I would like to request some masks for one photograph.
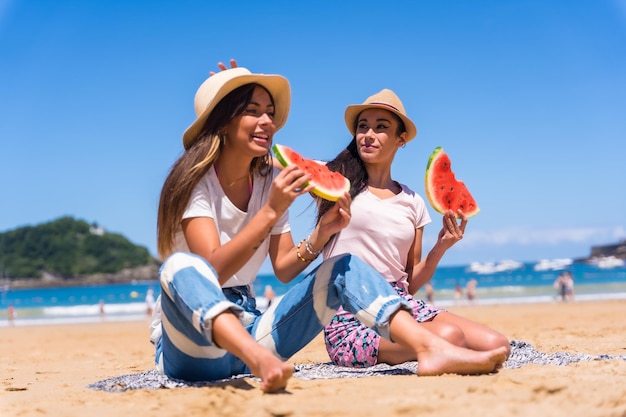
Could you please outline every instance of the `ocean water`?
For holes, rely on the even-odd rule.
[[[506,262],[439,267],[431,281],[435,290],[434,303],[442,307],[457,305],[471,305],[466,299],[454,299],[454,289],[457,284],[463,288],[472,278],[478,282],[474,304],[501,304],[547,302],[559,302],[553,283],[561,271],[567,269],[573,274],[575,282],[575,301],[618,299],[626,299],[626,266],[573,263],[569,260],[554,260],[534,263]],[[0,327],[12,325],[30,325],[129,320],[148,320],[146,296],[150,290],[156,299],[161,290],[157,281],[142,281],[125,284],[118,284],[52,288],[12,289],[7,286],[0,288]],[[271,285],[277,295],[282,296],[293,284],[282,284],[272,275],[259,275],[254,285],[260,309],[267,304],[263,296],[265,285]],[[9,323],[8,312],[9,306],[13,306],[15,313],[14,321]],[[416,296],[425,298],[424,290],[420,290]],[[102,304],[104,314],[100,314]]]

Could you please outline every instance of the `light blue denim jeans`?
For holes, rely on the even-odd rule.
[[[389,340],[389,323],[391,316],[401,308],[410,311],[410,307],[384,278],[368,265],[353,255],[340,255],[326,260],[292,287],[263,313],[257,310],[256,302],[247,287],[221,288],[214,270],[203,258],[189,253],[174,253],[163,264],[160,272],[162,337],[155,342],[157,369],[171,378],[190,380],[216,380],[251,372],[239,358],[215,345],[212,336],[212,320],[218,315],[229,310],[237,314],[247,331],[262,345],[270,349],[278,357],[287,360],[314,339],[331,320],[339,306],[352,313],[363,323]]]

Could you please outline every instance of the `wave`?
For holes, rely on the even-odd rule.
[[[42,307],[43,316],[61,317],[84,316],[88,316],[92,315],[99,316],[101,315],[99,303],[94,305],[57,306],[53,307]],[[146,303],[127,303],[125,304],[105,304],[103,307],[104,315],[118,315],[142,313],[146,314]]]
[[[21,310],[15,319],[13,325],[20,326],[29,326],[63,324],[75,324],[105,322],[138,321],[149,321],[145,303],[113,304],[104,305],[104,314],[100,314],[100,306],[96,304],[56,307],[49,307]],[[453,293],[445,290],[437,291],[434,304],[440,307],[462,307],[474,305],[504,305],[560,302],[556,294],[543,291],[529,291],[529,287],[511,286],[506,288],[490,289],[478,289],[477,294],[477,299],[470,303],[467,299],[455,299]],[[626,290],[620,285],[618,291],[610,291],[606,288],[597,292],[590,291],[577,294],[574,302],[591,301],[626,300]],[[267,308],[268,300],[264,297],[257,297],[257,306],[262,312]],[[0,327],[6,327],[12,325],[6,320],[0,320]],[[280,300],[281,296],[277,296],[276,300]]]

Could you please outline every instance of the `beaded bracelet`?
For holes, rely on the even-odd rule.
[[[321,249],[317,251],[313,250],[310,240],[311,235],[310,235],[306,238],[305,243],[305,248],[308,253],[313,256],[316,257],[321,253]]]
[[[307,259],[302,256],[300,250],[301,245],[305,242],[305,239],[303,239],[298,245],[296,249],[296,253],[299,260],[306,263],[312,262],[312,259]]]

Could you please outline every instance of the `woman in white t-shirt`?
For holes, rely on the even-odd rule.
[[[338,171],[350,179],[352,200],[350,224],[331,239],[324,249],[325,259],[347,253],[358,256],[379,272],[412,307],[414,319],[429,330],[456,345],[479,351],[505,348],[507,357],[511,349],[507,338],[494,330],[416,299],[412,295],[430,280],[438,263],[446,251],[463,237],[467,219],[459,212],[460,224],[452,210],[443,215],[443,225],[433,249],[422,259],[422,230],[431,220],[423,199],[405,185],[394,180],[391,175],[391,168],[396,152],[416,136],[417,130],[413,122],[407,117],[402,103],[392,90],[385,89],[368,98],[363,104],[347,106],[344,119],[353,137],[348,147],[326,165],[332,170]],[[343,366],[366,367],[380,362],[395,364],[417,359],[415,353],[395,343],[383,339],[360,323],[350,312],[341,309],[325,329],[326,346],[332,361]],[[319,201],[319,216],[325,215],[331,206],[327,202]]]
[[[383,337],[395,341],[420,356],[419,375],[433,375],[452,372],[467,373],[491,372],[504,361],[504,353],[500,351],[478,353],[455,346],[443,340],[433,342],[428,331],[422,328],[411,318],[410,307],[376,271],[357,257],[347,254],[328,259],[292,287],[262,314],[257,308],[252,285],[264,259],[269,256],[276,277],[285,284],[297,277],[319,253],[314,248],[324,246],[330,238],[349,223],[351,198],[347,192],[323,215],[309,236],[296,245],[292,238],[288,221],[288,208],[296,198],[311,191],[310,175],[292,165],[277,173],[272,167],[269,152],[275,132],[286,123],[290,99],[289,83],[280,75],[252,74],[245,68],[227,69],[221,65],[222,71],[209,77],[199,88],[195,97],[196,120],[183,134],[184,152],[173,166],[162,188],[158,214],[158,250],[164,261],[160,273],[161,295],[155,306],[151,338],[156,347],[156,368],[169,377],[187,380],[216,380],[250,372],[262,380],[263,391],[276,391],[285,387],[294,367],[285,362],[321,332],[340,306],[358,316],[362,323]]]

